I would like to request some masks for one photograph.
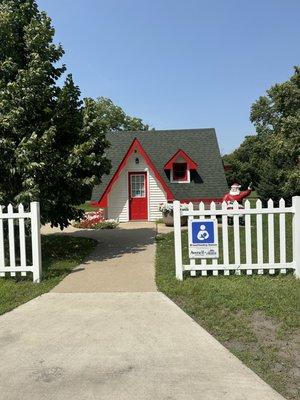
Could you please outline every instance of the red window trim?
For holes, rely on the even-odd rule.
[[[196,169],[198,168],[198,164],[191,159],[182,149],[179,149],[171,158],[165,165],[164,168],[166,170],[170,170],[173,168],[173,164],[175,163],[177,158],[180,157],[184,158],[186,162],[189,169]]]
[[[173,181],[186,182],[188,179],[188,167],[187,163],[173,163],[173,170],[172,168],[173,177],[172,175]],[[176,167],[179,165],[184,165],[185,167],[185,175],[183,176],[179,176],[179,178],[176,171]]]
[[[128,150],[120,164],[117,169],[115,173],[106,187],[104,192],[98,202],[96,206],[103,207],[107,207],[108,203],[108,195],[119,176],[121,172],[125,166],[128,159],[136,148],[144,158],[146,162],[149,167],[153,172],[156,178],[162,186],[166,194],[167,201],[174,201],[174,196],[157,170],[146,152],[143,148],[140,142],[135,138],[131,144]]]

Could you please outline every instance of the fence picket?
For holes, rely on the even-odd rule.
[[[263,241],[262,214],[257,214],[256,220],[257,236],[257,264],[259,265],[263,264]],[[261,210],[262,208],[262,204],[261,200],[257,200],[256,204],[256,208],[257,210]],[[263,274],[263,269],[259,269],[257,274]]]
[[[3,220],[4,219],[0,218],[0,271],[4,269],[5,265],[5,257],[4,240],[4,235]],[[0,272],[0,277],[6,276],[4,272]],[[0,204],[0,216],[2,213],[2,207]]]
[[[7,273],[15,277],[17,272],[24,276],[29,272],[33,272],[33,277],[36,282],[40,281],[41,273],[41,256],[40,227],[39,204],[40,203],[34,202],[31,203],[30,212],[25,212],[22,203],[18,207],[18,211],[15,213],[13,207],[10,203],[7,207],[7,212],[3,211],[3,206],[0,205],[0,277],[4,277]],[[32,265],[27,265],[26,254],[25,218],[30,219],[32,228]],[[7,235],[9,260],[7,263],[5,257],[5,250],[6,232],[4,232],[4,220],[8,220],[8,230]],[[20,264],[18,255],[16,251],[15,221],[18,221],[18,225],[20,253]]]
[[[210,209],[211,211],[215,211],[216,210],[216,206],[215,202],[212,201],[210,204]],[[214,268],[218,265],[218,261],[217,259],[213,259],[212,262],[213,268]],[[213,275],[217,276],[218,274],[218,270],[216,269],[217,270],[213,270]],[[212,215],[211,218],[212,220],[216,220],[218,218],[214,215]],[[217,233],[218,235],[218,231],[217,229]]]
[[[233,220],[234,238],[234,256],[235,264],[239,266],[240,264],[240,237],[239,218],[239,214],[234,212],[233,216]],[[235,201],[233,205],[233,209],[234,211],[238,211],[239,210],[239,206],[238,202]],[[240,272],[241,274],[239,267],[238,268],[235,274],[240,275]]]
[[[223,216],[222,214],[222,228],[223,248],[223,262],[225,265],[229,264],[229,257],[228,238],[228,216],[224,214]],[[222,210],[227,210],[227,205],[225,201],[223,201],[222,204]],[[226,270],[223,272],[225,273],[228,271]]]
[[[16,267],[16,261],[15,254],[16,256],[15,247],[15,241],[14,226],[14,222],[13,218],[9,218],[8,221],[8,230],[9,248],[9,252],[10,266],[14,268]],[[13,207],[10,203],[7,208],[9,214],[13,214]],[[10,272],[11,277],[16,275],[15,272]]]
[[[202,213],[203,211],[203,216],[200,212],[199,219],[201,219],[205,218],[205,214],[204,213],[205,207],[204,202],[200,202],[199,205],[199,209]],[[201,259],[201,266],[205,267],[207,263],[207,260],[205,259]]]
[[[294,196],[292,199],[293,216],[292,221],[292,231],[293,253],[293,263],[294,273],[296,277],[296,278],[300,278],[300,245],[299,241],[300,235],[300,196]]]
[[[285,218],[285,214],[284,212],[279,214],[279,227],[280,247],[280,263],[285,266],[286,260],[286,233]],[[279,205],[280,210],[284,211],[285,207],[285,200],[280,198]],[[279,272],[286,273],[286,269],[285,268]]]
[[[192,202],[191,201],[188,205],[188,209],[189,211],[193,211],[194,207]],[[196,263],[195,259],[191,259],[190,262],[191,267],[194,268]],[[195,270],[191,270],[190,272],[190,276],[196,276],[196,272]],[[194,218],[191,214],[188,218],[188,221],[195,219]]]
[[[268,243],[269,259],[269,263],[274,263],[274,215],[273,213],[269,213],[268,216]],[[271,199],[269,199],[268,203],[268,207],[270,211],[272,211],[274,207],[273,206],[273,200]]]
[[[246,264],[252,264],[252,247],[251,228],[251,215],[246,213],[245,218],[245,237],[246,257]],[[245,200],[245,210],[250,210],[251,206],[249,200]],[[252,270],[247,270],[247,274],[250,275],[252,274]]]
[[[273,207],[274,209],[274,204],[272,199],[269,199],[267,205],[268,203],[268,208],[270,212],[268,215],[268,254],[268,259],[270,264],[274,264],[275,260],[274,245],[274,214],[272,213]],[[270,268],[269,273],[274,275],[275,271],[275,270]]]
[[[222,215],[222,229],[223,249],[223,262],[225,266],[229,264],[229,255],[228,236],[228,217],[226,214]],[[222,210],[227,210],[227,202],[223,201],[221,206]],[[226,276],[230,275],[230,270],[226,269],[224,271],[224,275]]]
[[[24,218],[19,218],[19,232],[20,252],[20,266],[22,267],[26,267],[26,246],[25,237],[26,239],[25,232],[25,223]],[[18,209],[19,213],[24,213],[24,208],[23,204],[18,205]],[[26,272],[22,272],[21,274],[22,276],[26,276]]]
[[[183,280],[182,254],[182,249],[181,228],[181,221],[180,202],[178,201],[174,201],[173,203],[173,207],[174,229],[174,236],[175,258],[176,278],[180,280]]]

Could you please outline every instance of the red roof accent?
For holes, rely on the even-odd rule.
[[[186,160],[188,168],[191,169],[197,169],[198,165],[198,164],[191,159],[182,149],[179,149],[166,164],[165,163],[164,169],[168,170],[172,169],[173,163],[175,163],[177,158],[180,157],[184,158]]]
[[[125,166],[128,159],[136,148],[144,158],[146,162],[149,167],[153,172],[156,178],[161,184],[166,194],[168,202],[174,200],[174,196],[157,170],[154,165],[139,141],[135,138],[131,144],[128,150],[123,159],[119,165],[115,173],[106,187],[105,190],[97,204],[100,207],[107,207],[107,201],[108,195],[111,190],[113,185],[118,178],[121,172]]]

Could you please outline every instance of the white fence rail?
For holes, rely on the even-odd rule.
[[[300,195],[292,198],[292,207],[286,207],[284,199],[280,200],[278,207],[274,207],[273,201],[269,200],[267,207],[263,209],[261,201],[257,200],[255,208],[251,208],[250,202],[246,200],[244,209],[239,208],[237,201],[230,209],[224,201],[219,208],[213,201],[207,210],[202,202],[197,208],[190,202],[188,210],[180,210],[180,201],[174,201],[173,205],[174,221],[175,259],[176,275],[177,279],[182,280],[184,271],[189,271],[191,276],[197,276],[197,270],[200,275],[205,276],[209,273],[213,275],[228,275],[232,273],[239,275],[243,272],[248,275],[252,275],[254,271],[258,274],[268,273],[273,274],[278,270],[282,273],[286,273],[287,269],[293,269],[296,277],[300,278]],[[189,259],[188,263],[183,263],[181,217],[188,217],[188,220],[209,218],[218,220],[219,249],[221,257],[212,260],[204,259]],[[291,259],[287,261],[287,240],[291,240],[292,252]],[[286,218],[292,219],[292,224],[286,224]],[[287,237],[286,227],[290,227],[291,231]]]
[[[11,204],[6,207],[0,205],[0,277],[4,277],[7,274],[15,277],[17,272],[22,276],[26,276],[28,272],[33,272],[33,282],[40,282],[42,265],[41,256],[40,218],[39,202],[30,202],[30,211],[24,211],[24,206],[20,204],[16,213]],[[30,245],[26,244],[25,220],[30,220]]]

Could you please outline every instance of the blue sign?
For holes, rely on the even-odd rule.
[[[189,220],[189,229],[188,233],[189,239],[189,258],[218,258],[219,254],[218,247],[218,234],[217,219],[199,219],[195,220]]]
[[[196,244],[199,243],[203,244],[206,243],[212,244],[215,242],[214,225],[214,221],[210,220],[212,221],[205,221],[201,222],[197,221],[192,221],[192,243]]]

